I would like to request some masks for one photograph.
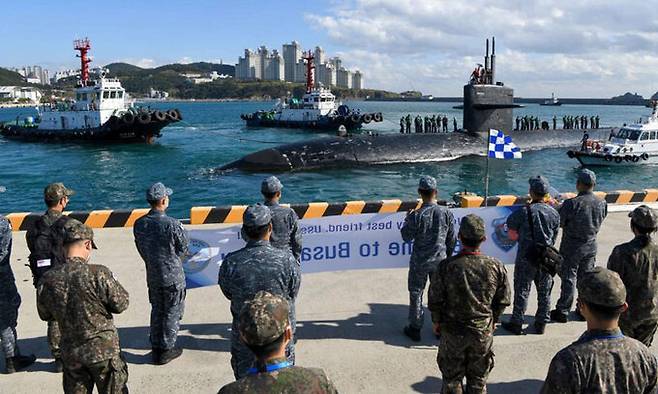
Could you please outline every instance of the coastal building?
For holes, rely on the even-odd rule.
[[[31,87],[9,86],[0,86],[0,101],[6,101],[17,102],[20,100],[28,100],[33,103],[39,103],[42,97],[41,91],[35,88]]]
[[[284,80],[288,82],[296,82],[296,67],[297,63],[301,60],[302,53],[302,49],[300,45],[297,41],[293,41],[289,44],[283,44],[282,51],[283,58],[284,62]]]
[[[303,53],[303,49],[297,40],[290,43],[283,44],[281,54],[276,50],[270,51],[266,46],[261,46],[255,51],[245,49],[243,57],[239,57],[235,69],[235,76],[237,80],[260,80],[283,81],[303,84],[306,80],[306,67],[304,61],[301,57]],[[317,45],[313,50],[316,78],[317,82],[327,87],[336,86],[359,89],[363,89],[363,73],[354,73],[343,66],[342,60],[338,57],[328,58],[324,49]]]
[[[20,68],[11,68],[10,70],[18,73],[25,78],[26,82],[30,83],[46,85],[50,84],[49,71],[37,65],[32,66],[27,66]]]

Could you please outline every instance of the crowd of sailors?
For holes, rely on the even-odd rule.
[[[542,120],[538,117],[530,115],[524,116],[517,116],[515,120],[515,131],[542,130],[549,130],[551,127],[551,121],[553,130],[557,129],[559,118],[555,115],[549,120]],[[562,129],[598,129],[600,118],[598,115],[592,116],[581,115],[581,116],[566,115],[562,117]]]
[[[421,115],[417,115],[413,118],[411,114],[408,114],[400,118],[400,133],[407,134],[412,133],[412,123],[413,125],[413,132],[418,133],[445,133],[450,132],[449,125],[450,121],[446,114],[430,115],[432,116],[426,115],[423,118]],[[452,131],[458,131],[457,120],[454,116],[452,119]]]

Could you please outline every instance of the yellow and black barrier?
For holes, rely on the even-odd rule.
[[[301,219],[308,219],[342,215],[376,213],[391,213],[408,211],[417,208],[420,204],[420,200],[408,201],[396,200],[385,200],[369,202],[363,201],[351,201],[339,203],[317,202],[302,204],[285,205],[293,209]],[[203,224],[234,223],[241,223],[243,214],[247,207],[245,204],[240,206],[210,207],[195,207],[191,209],[190,224],[196,225]]]
[[[99,210],[87,212],[63,212],[68,216],[76,219],[94,228],[127,227],[132,227],[136,220],[148,213],[149,209],[137,209],[133,210]],[[42,214],[40,213],[13,213],[6,216],[11,223],[14,231],[25,231],[32,227],[34,223]]]
[[[640,192],[636,192],[625,190],[609,191],[611,192],[595,191],[594,193],[601,198],[605,199],[610,204],[648,203],[658,202],[658,189],[647,189]],[[486,206],[509,206],[526,204],[529,200],[529,196],[500,195],[496,196],[490,196],[487,200]],[[461,195],[459,206],[466,208],[485,207],[484,197],[475,195]],[[575,196],[575,193],[561,193],[562,198],[570,198]]]

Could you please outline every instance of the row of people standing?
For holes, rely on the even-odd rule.
[[[517,335],[526,335],[523,322],[532,283],[537,287],[538,307],[534,323],[534,333],[544,334],[548,322],[566,323],[577,287],[579,295],[576,316],[588,321],[588,329],[579,340],[556,355],[552,360],[542,393],[585,392],[653,392],[658,386],[658,363],[648,348],[658,325],[658,306],[651,301],[658,292],[658,280],[652,275],[658,265],[658,247],[650,236],[658,229],[658,219],[653,211],[644,205],[629,214],[634,239],[615,248],[608,261],[608,269],[594,266],[597,233],[607,214],[607,204],[592,193],[597,180],[593,172],[584,170],[579,175],[577,183],[578,195],[560,205],[549,197],[550,186],[545,178],[539,176],[529,179],[530,204],[514,212],[507,220],[509,238],[519,241],[513,281],[514,295],[512,299],[506,268],[498,260],[481,254],[479,246],[486,239],[485,222],[474,214],[461,219],[459,233],[455,234],[452,213],[436,203],[436,181],[431,177],[421,177],[418,190],[423,202],[420,208],[409,213],[401,230],[403,240],[414,242],[409,269],[408,284],[410,296],[409,321],[403,332],[414,341],[420,341],[420,329],[423,325],[422,296],[428,277],[430,281],[428,307],[432,313],[433,331],[440,341],[437,361],[443,377],[443,392],[486,392],[486,380],[493,366],[493,332],[506,307],[513,303],[512,319],[501,324],[503,328]],[[555,310],[550,311],[553,276],[541,263],[539,250],[554,246],[561,226],[564,232],[559,253],[565,258],[559,273],[562,280],[561,295]],[[460,251],[452,257],[457,236],[460,242]]]
[[[558,123],[558,119],[556,115],[551,118],[550,122],[531,115],[527,115],[523,116],[517,116],[515,119],[515,131],[551,130],[551,124],[553,130],[557,129]],[[562,129],[599,129],[599,115],[590,117],[584,116],[562,116]]]
[[[449,132],[449,118],[445,115],[440,114],[438,115],[427,115],[423,117],[419,115],[412,117],[410,113],[400,118],[400,133],[407,134],[412,133],[412,122],[413,124],[413,132],[418,133],[445,133]],[[457,120],[453,117],[452,121],[453,125],[453,131],[457,131]]]
[[[562,120],[564,129],[598,129],[600,119],[598,115],[594,116],[587,116],[583,115],[579,116],[563,116]]]

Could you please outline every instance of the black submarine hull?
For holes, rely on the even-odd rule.
[[[319,169],[402,163],[447,161],[470,155],[484,155],[487,148],[488,133],[477,133],[455,132],[432,134],[403,134],[363,135],[347,137],[321,138],[278,146],[253,153],[219,168],[221,170],[237,169],[258,172],[277,172],[315,170]],[[608,138],[612,129],[578,130],[512,131],[507,133],[522,151],[526,151],[553,148],[570,148],[579,147],[586,133],[590,139],[600,140]]]

